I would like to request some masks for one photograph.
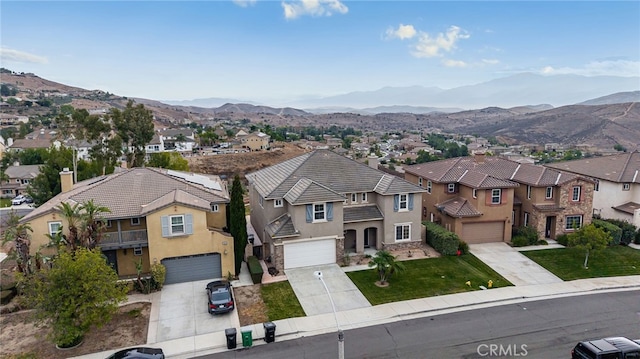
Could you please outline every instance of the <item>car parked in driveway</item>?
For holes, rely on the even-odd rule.
[[[206,288],[207,294],[207,298],[208,312],[211,314],[218,314],[230,312],[235,308],[233,296],[230,283],[226,281],[217,280],[219,281],[213,281],[207,284]]]
[[[14,205],[20,205],[26,202],[26,197],[23,195],[18,195],[11,200],[11,204]]]
[[[583,341],[578,343],[571,352],[571,359],[623,359],[640,358],[640,343],[636,342],[624,337],[610,337],[601,339]]]
[[[107,358],[108,359],[164,359],[165,357],[162,349],[158,348],[137,347],[135,348],[130,348],[118,351]]]

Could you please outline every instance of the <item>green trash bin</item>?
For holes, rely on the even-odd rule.
[[[252,345],[252,327],[250,326],[244,326],[246,327],[241,327],[241,331],[242,341],[244,347],[251,347]]]

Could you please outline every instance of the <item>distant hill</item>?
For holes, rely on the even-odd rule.
[[[257,103],[251,101],[235,99],[227,98],[215,98],[205,98],[189,100],[160,100],[159,102],[171,105],[189,107],[212,108],[216,108],[228,103],[244,103],[256,105]]]
[[[288,107],[282,108],[274,108],[266,106],[259,106],[248,104],[241,103],[237,104],[228,103],[218,107],[211,110],[215,113],[226,112],[231,112],[251,114],[262,114],[260,113],[268,114],[283,115],[298,116],[307,115],[308,113],[302,110],[292,108]]]
[[[634,91],[630,92],[621,92],[601,97],[595,99],[589,100],[579,103],[579,105],[600,105],[621,103],[634,102],[640,102],[640,91]]]

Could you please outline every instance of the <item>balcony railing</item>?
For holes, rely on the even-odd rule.
[[[144,246],[148,245],[148,241],[147,230],[133,230],[131,231],[109,232],[104,233],[102,238],[100,242],[100,246],[104,249],[107,248],[130,247],[136,245],[140,245]]]

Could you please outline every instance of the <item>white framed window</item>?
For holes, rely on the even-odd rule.
[[[580,201],[581,187],[579,186],[574,186],[572,190],[572,201],[576,202],[579,201]]]
[[[356,193],[352,193],[351,196],[351,202],[353,203],[357,203],[357,195]]]
[[[138,217],[134,218],[130,218],[132,219],[130,221],[132,226],[136,226],[140,225],[140,218]]]
[[[565,230],[572,230],[580,228],[582,225],[582,215],[574,215],[570,216],[566,216],[565,223]]]
[[[546,187],[546,193],[545,198],[548,199],[552,199],[553,197],[553,187]]]
[[[283,200],[281,199],[275,199],[274,202],[274,207],[277,208],[283,207]]]
[[[212,212],[219,212],[219,204],[212,204]]]
[[[501,189],[492,189],[491,198],[491,203],[494,204],[500,204],[501,202]]]
[[[133,250],[134,255],[137,256],[142,256],[143,252],[141,247],[134,247]]]
[[[406,194],[400,194],[399,196],[399,200],[398,207],[400,211],[404,211],[408,210],[408,195]]]
[[[630,183],[623,183],[623,191],[629,191],[630,189]]]
[[[175,216],[170,216],[170,234],[173,235],[184,234],[185,232],[185,224],[184,215],[173,215]]]
[[[313,220],[314,222],[319,221],[325,221],[326,219],[326,212],[325,205],[326,204],[323,203],[319,204],[314,204],[313,207]]]
[[[523,225],[526,226],[528,226],[529,222],[529,214],[528,212],[524,212],[524,221]]]
[[[432,181],[430,180],[427,181],[427,185],[426,189],[427,193],[431,193],[432,189]]]
[[[405,223],[401,224],[395,224],[395,241],[403,241],[410,240],[411,238],[411,224],[409,223]]]
[[[455,183],[449,183],[447,187],[448,192],[450,193],[454,193],[455,191]]]
[[[477,189],[473,188],[475,189],[472,189],[472,196],[473,198],[477,198]]]
[[[531,186],[529,185],[527,185],[527,199],[531,199]]]
[[[422,177],[419,177],[418,180],[418,184],[421,188],[423,185],[423,181]]]
[[[361,202],[364,203],[368,202],[368,194],[366,192],[362,192],[364,193],[361,193]]]
[[[57,221],[55,222],[48,222],[49,233],[52,237],[53,236],[60,231],[62,226],[62,222],[61,221]]]

